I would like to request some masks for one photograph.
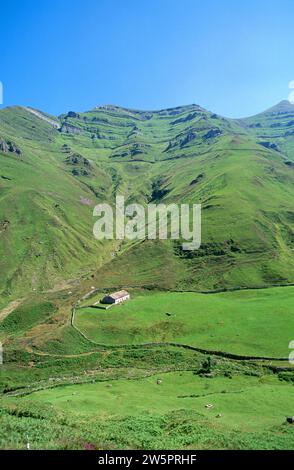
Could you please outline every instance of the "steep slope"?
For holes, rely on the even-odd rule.
[[[293,159],[291,134],[285,136],[285,126],[279,132],[279,137],[274,137],[271,124],[276,118],[276,112],[287,112],[278,119],[289,123],[289,110],[270,111],[256,117],[235,121],[220,117],[195,105],[157,111],[139,111],[110,106],[99,107],[84,113],[71,112],[56,118],[37,111],[19,107],[7,108],[0,112],[0,248],[1,258],[0,281],[4,302],[7,296],[35,290],[47,290],[69,279],[92,274],[99,285],[155,285],[168,288],[187,288],[206,289],[286,283],[294,282],[293,245],[293,190],[294,170],[288,161]],[[118,193],[125,195],[127,202],[182,202],[202,204],[202,247],[196,252],[182,252],[179,242],[144,241],[139,243],[96,242],[92,234],[94,205],[98,202],[113,202]],[[268,137],[281,148],[262,143]]]
[[[15,108],[1,111],[1,139],[5,141],[13,141],[22,154],[6,151],[0,153],[1,166],[0,177],[0,196],[1,258],[0,281],[1,287],[6,294],[24,291],[48,289],[67,278],[89,271],[91,265],[102,263],[104,253],[97,248],[97,242],[90,236],[92,229],[92,207],[94,203],[92,190],[72,175],[70,170],[71,165],[66,162],[66,155],[62,152],[59,134],[51,125],[21,108]],[[102,185],[108,181],[105,174],[93,168],[93,175],[97,175]]]
[[[277,152],[270,152],[244,137],[227,137],[221,138],[209,152],[195,158],[193,157],[160,164],[159,172],[163,182],[162,190],[164,195],[159,201],[167,203],[176,202],[202,203],[202,244],[199,250],[190,252],[181,251],[180,243],[143,241],[103,268],[97,280],[98,285],[150,284],[176,288],[213,289],[242,286],[255,286],[293,282],[294,273],[293,252],[293,170],[284,165],[282,157]]]

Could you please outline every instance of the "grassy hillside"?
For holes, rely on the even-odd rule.
[[[4,143],[0,149],[1,168],[0,183],[0,221],[1,281],[2,293],[5,297],[25,292],[47,290],[69,279],[95,272],[101,265],[102,271],[97,274],[97,282],[105,284],[121,284],[126,280],[131,284],[150,284],[210,289],[237,286],[277,284],[293,282],[293,168],[285,163],[285,155],[279,151],[259,145],[253,126],[217,116],[195,105],[166,110],[143,112],[109,106],[78,114],[73,111],[56,119],[21,106],[0,111],[0,138]],[[202,248],[194,253],[182,252],[179,244],[144,242],[135,245],[97,242],[92,235],[93,220],[92,209],[97,202],[113,202],[117,193],[125,195],[127,202],[202,203]],[[172,265],[171,275],[158,276],[158,266]],[[145,267],[142,273],[142,255]],[[8,150],[6,143],[13,143]]]

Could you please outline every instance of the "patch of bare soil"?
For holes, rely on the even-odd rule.
[[[5,308],[0,311],[0,322],[2,321],[13,311],[22,303],[24,299],[22,298],[18,299],[17,299],[9,303]]]

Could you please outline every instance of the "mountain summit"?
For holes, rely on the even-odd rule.
[[[292,113],[294,112],[294,104],[287,100],[283,100],[279,102],[279,103],[268,109],[262,113],[260,114],[269,114]]]

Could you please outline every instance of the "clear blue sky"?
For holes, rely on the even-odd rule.
[[[196,103],[222,115],[237,117],[256,113],[288,97],[288,82],[294,79],[294,0],[74,0],[9,0],[1,2],[0,46],[1,50],[0,79],[4,86],[4,105],[20,104],[33,106],[53,114],[74,110],[80,111],[90,109],[99,104],[114,104],[142,109],[156,109],[191,103]]]

